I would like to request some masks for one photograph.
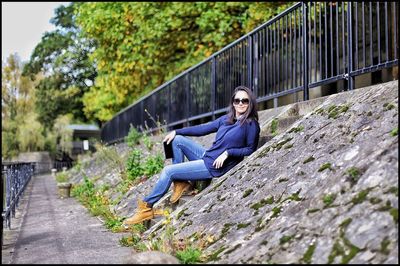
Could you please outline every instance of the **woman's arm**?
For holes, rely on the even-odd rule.
[[[176,129],[176,134],[180,135],[193,136],[203,136],[217,131],[220,125],[220,123],[223,123],[223,120],[225,116],[223,116],[213,121],[199,125],[187,127],[180,129]]]
[[[233,148],[227,149],[228,156],[236,156],[238,157],[247,156],[254,152],[257,148],[259,139],[260,128],[257,122],[254,121],[248,125],[247,139],[246,140],[247,146],[246,146],[242,148]]]

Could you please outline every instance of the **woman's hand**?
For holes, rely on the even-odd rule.
[[[222,167],[222,166],[224,162],[228,157],[228,154],[226,150],[225,152],[224,152],[213,162],[213,166],[217,169],[221,167]]]
[[[174,139],[176,135],[176,131],[174,130],[172,131],[168,134],[166,135],[163,141],[163,142],[167,142],[168,145],[173,139]]]

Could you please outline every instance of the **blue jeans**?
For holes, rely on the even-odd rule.
[[[212,177],[204,163],[202,158],[206,150],[203,146],[188,138],[180,135],[176,135],[172,142],[173,153],[172,164],[164,167],[156,184],[151,193],[142,200],[152,205],[162,198],[167,192],[173,180],[174,181],[194,181],[198,180],[211,179]],[[184,156],[186,156],[189,161],[184,163]]]

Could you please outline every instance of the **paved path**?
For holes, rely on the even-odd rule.
[[[59,199],[55,179],[50,175],[35,176],[31,181],[32,186],[24,197],[28,197],[27,204],[22,218],[20,231],[13,250],[10,262],[3,261],[3,263],[20,264],[114,264],[123,263],[132,254],[132,248],[120,246],[119,239],[126,234],[113,233],[105,228],[105,227],[99,219],[90,215],[88,211],[74,198]]]

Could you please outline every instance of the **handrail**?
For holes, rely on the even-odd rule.
[[[15,210],[18,205],[19,201],[23,194],[29,182],[34,174],[34,170],[35,166],[34,163],[28,163],[18,162],[14,163],[10,162],[2,163],[2,182],[3,192],[2,190],[3,198],[3,209],[2,213],[3,221],[5,221],[8,228],[11,229],[11,217],[15,218]]]

